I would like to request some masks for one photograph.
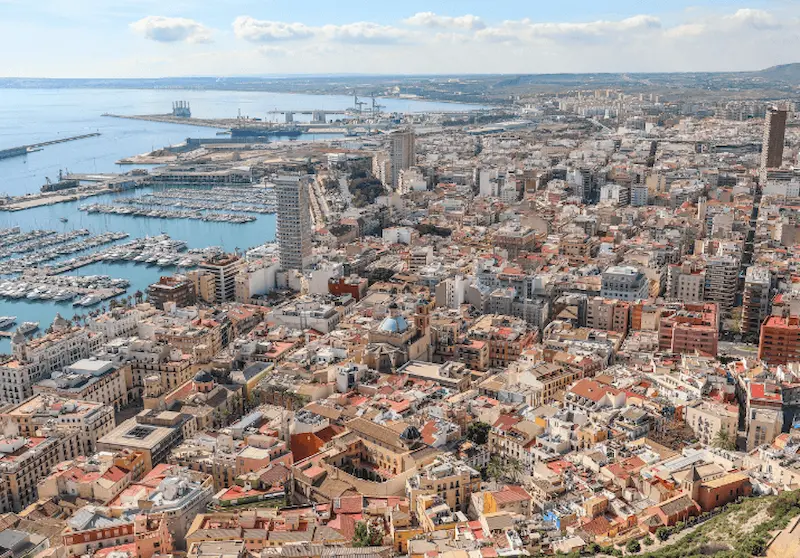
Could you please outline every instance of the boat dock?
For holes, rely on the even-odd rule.
[[[62,138],[31,144],[0,150],[0,159],[10,158],[25,155],[31,151],[40,149],[49,146],[62,143],[100,136],[100,133],[93,133],[85,134]]]

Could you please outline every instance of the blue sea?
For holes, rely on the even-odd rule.
[[[249,92],[154,90],[55,89],[0,89],[0,149],[99,131],[100,136],[51,146],[22,157],[0,160],[0,196],[37,192],[48,176],[54,180],[61,168],[75,173],[124,172],[136,167],[115,165],[119,159],[181,142],[188,137],[212,137],[215,131],[209,128],[102,117],[102,113],[125,114],[161,114],[170,112],[173,101],[184,100],[190,102],[193,116],[204,118],[232,118],[238,114],[272,120],[277,117],[266,114],[271,110],[343,110],[353,106],[352,97]],[[96,234],[105,231],[122,231],[136,237],[166,233],[173,238],[187,241],[190,248],[221,246],[228,251],[251,248],[275,239],[275,215],[258,215],[256,221],[243,225],[185,220],[167,220],[125,216],[90,214],[77,210],[84,203],[107,203],[119,196],[141,195],[147,191],[140,191],[93,197],[83,201],[40,207],[18,212],[0,212],[0,228],[19,226],[24,230],[49,229],[62,232],[83,227]],[[129,263],[98,263],[69,273],[84,275],[104,274],[131,280],[128,294],[141,290],[171,271]],[[0,300],[0,315],[15,315],[18,321],[39,321],[43,330],[59,312],[67,318],[75,314],[71,304],[22,300]],[[382,98],[381,103],[390,112],[456,111],[482,108],[470,105]],[[9,351],[9,340],[0,338],[0,353]],[[300,140],[318,139],[305,134]],[[295,119],[310,118],[296,115]]]

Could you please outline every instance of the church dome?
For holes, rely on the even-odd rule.
[[[409,425],[403,432],[400,436],[401,439],[405,441],[412,442],[421,439],[421,434],[415,426]]]
[[[193,380],[198,383],[206,383],[214,381],[213,376],[206,371],[202,370],[196,374]]]
[[[379,327],[379,331],[390,333],[403,333],[407,331],[409,327],[406,319],[401,314],[396,316],[389,316],[382,321]]]

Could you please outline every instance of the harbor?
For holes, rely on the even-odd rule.
[[[80,210],[90,213],[98,213],[137,217],[145,217],[157,219],[186,219],[210,222],[222,222],[236,224],[242,224],[255,221],[255,217],[251,216],[231,213],[204,213],[199,210],[174,210],[132,207],[128,205],[100,204],[81,205]]]
[[[96,90],[90,95],[80,90],[0,90],[0,103],[19,109],[0,115],[0,124],[11,130],[8,143],[0,148],[35,144],[51,140],[54,132],[69,138],[97,131],[103,136],[53,145],[28,156],[0,160],[0,174],[5,178],[0,188],[0,248],[9,248],[4,236],[39,231],[76,236],[44,248],[50,250],[112,232],[128,235],[119,240],[38,262],[39,250],[6,256],[2,261],[31,256],[11,277],[0,278],[0,283],[40,273],[54,298],[2,298],[2,314],[19,316],[18,324],[28,321],[49,325],[58,312],[69,318],[84,308],[71,306],[91,293],[80,291],[73,299],[56,301],[60,290],[74,291],[72,286],[51,284],[55,278],[104,276],[129,280],[130,286],[116,298],[125,298],[159,280],[161,275],[190,268],[215,251],[246,250],[273,240],[276,232],[272,193],[230,165],[235,151],[241,166],[250,166],[249,159],[281,157],[286,150],[304,146],[309,153],[326,143],[311,143],[323,137],[304,133],[291,143],[273,135],[242,149],[237,144],[214,146],[214,141],[234,139],[216,136],[214,131],[195,118],[166,122],[101,117],[102,113],[156,114],[174,101],[174,91],[155,91],[145,98],[137,91]],[[327,110],[343,112],[352,105],[352,97],[238,92],[192,91],[192,111],[211,119],[224,118],[238,110],[252,114],[319,105]],[[79,206],[93,203],[139,209],[194,211],[198,214],[225,213],[246,217],[245,222],[203,220],[81,211]],[[186,249],[157,253],[123,247],[134,240],[158,237],[162,234],[186,241]],[[459,105],[386,99],[386,111],[455,110]],[[53,192],[40,192],[47,179],[68,168],[63,178],[79,180],[79,187]],[[187,165],[200,166],[205,159],[225,170],[211,175],[188,170]],[[189,151],[171,152],[163,149],[205,135],[208,143],[188,145]],[[336,124],[319,124],[315,132],[332,131]],[[179,164],[172,169],[152,167],[152,163]],[[0,339],[0,353],[9,351],[8,339]],[[157,154],[163,152],[171,157],[137,157],[133,154]],[[123,167],[116,163],[124,158],[134,158],[133,164]],[[118,179],[135,181],[133,185],[119,185]],[[146,181],[144,172],[160,180]],[[47,238],[41,232],[27,238]],[[297,120],[310,116],[297,113]],[[99,310],[103,302],[89,309]]]
[[[85,134],[45,141],[9,148],[0,150],[0,159],[4,159],[9,158],[27,155],[29,153],[41,150],[45,147],[73,141],[75,141],[100,136],[100,133],[88,133],[90,134]]]
[[[179,208],[211,210],[221,210],[267,214],[273,214],[276,210],[276,198],[273,188],[254,187],[218,187],[213,189],[171,188],[136,197],[121,199],[120,203],[146,207],[161,206]]]

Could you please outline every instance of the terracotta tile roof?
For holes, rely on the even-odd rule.
[[[505,486],[502,490],[494,492],[492,494],[497,504],[506,504],[515,502],[528,501],[533,498],[521,487],[517,486]]]
[[[603,516],[598,516],[582,526],[582,529],[586,532],[595,536],[600,536],[606,534],[611,530],[612,526],[611,522]]]
[[[334,512],[338,514],[352,514],[361,513],[364,507],[363,496],[360,495],[356,496],[351,496],[339,498],[334,501]]]

